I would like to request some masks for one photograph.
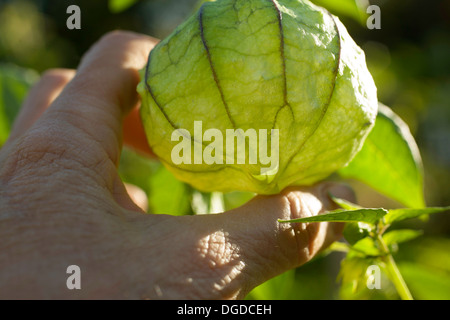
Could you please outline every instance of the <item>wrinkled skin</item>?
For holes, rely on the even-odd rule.
[[[211,299],[242,298],[254,287],[272,277],[306,262],[340,236],[342,225],[329,223],[311,224],[278,224],[277,220],[316,215],[334,207],[327,192],[354,201],[351,191],[344,186],[328,183],[308,188],[288,189],[278,195],[259,196],[242,207],[223,214],[181,217],[144,214],[142,201],[136,195],[135,188],[126,188],[117,171],[122,141],[145,153],[150,153],[137,115],[138,97],[135,89],[139,79],[138,71],[145,63],[148,51],[157,43],[154,39],[132,33],[116,32],[105,36],[88,51],[76,73],[72,70],[49,70],[30,93],[9,139],[0,152],[0,299],[141,299],[145,298],[180,299]],[[81,290],[67,290],[67,267],[75,264],[81,268]]]

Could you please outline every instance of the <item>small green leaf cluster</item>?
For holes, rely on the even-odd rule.
[[[407,208],[387,210],[382,208],[363,208],[357,205],[330,195],[333,201],[342,208],[321,215],[291,220],[280,220],[281,223],[302,223],[325,222],[347,222],[343,232],[346,243],[335,244],[331,249],[347,252],[345,259],[341,263],[341,268],[339,276],[343,286],[351,286],[353,293],[367,284],[367,268],[371,265],[377,265],[394,285],[401,299],[413,299],[411,294],[397,267],[392,255],[397,251],[398,244],[412,240],[422,235],[422,231],[418,230],[404,229],[389,230],[392,224],[401,221],[450,210],[450,207],[431,207],[418,209]]]

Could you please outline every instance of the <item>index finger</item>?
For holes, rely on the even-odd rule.
[[[65,129],[69,127],[80,133],[72,138],[82,145],[90,145],[92,141],[97,142],[101,145],[101,151],[105,152],[114,163],[118,163],[122,141],[122,126],[124,118],[132,109],[136,107],[139,100],[136,88],[140,80],[138,71],[145,66],[149,53],[158,41],[147,36],[129,32],[116,31],[108,34],[92,47],[83,58],[75,77],[66,87],[63,92],[48,110],[41,123],[42,127],[51,126],[54,133],[61,129],[61,134],[65,134]],[[87,139],[90,141],[80,141],[80,139]],[[59,134],[54,134],[56,140]]]

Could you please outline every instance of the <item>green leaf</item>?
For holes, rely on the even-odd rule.
[[[149,213],[161,214],[184,215],[192,213],[190,205],[192,190],[189,186],[176,179],[160,162],[143,156],[128,148],[123,148],[119,166],[119,175],[124,182],[134,185],[142,189],[147,195],[149,203]]]
[[[362,149],[348,166],[340,170],[339,173],[342,177],[359,180],[365,183],[381,193],[398,201],[408,207],[421,208],[425,206],[423,191],[423,172],[420,154],[417,146],[406,124],[386,106],[380,104],[379,111],[375,126],[369,135]]]
[[[424,266],[424,267],[444,273],[450,276],[450,238],[446,237],[435,237],[425,236],[412,243],[407,243],[403,245],[400,253],[402,257],[401,261],[410,261]]]
[[[414,239],[422,235],[423,231],[419,230],[415,230],[404,229],[400,230],[393,230],[386,233],[382,236],[384,241],[386,245],[391,246],[391,245],[409,241]]]
[[[139,154],[129,148],[124,147],[122,151],[121,157],[118,170],[120,176],[123,181],[127,183],[132,184],[140,188],[148,195],[151,193],[150,187],[150,180],[153,174],[157,172],[161,166],[160,162],[156,160],[150,159]]]
[[[448,211],[450,211],[450,206],[446,207],[431,207],[419,209],[404,208],[400,209],[391,209],[385,217],[385,223],[388,224],[399,221],[407,219],[416,218],[421,216],[426,215]]]
[[[258,300],[285,300],[292,299],[292,293],[296,291],[295,272],[295,268],[269,280],[255,288],[251,292],[245,299]]]
[[[334,222],[364,222],[372,224],[376,224],[382,217],[386,215],[387,210],[380,208],[376,209],[370,209],[348,210],[336,210],[331,212],[310,217],[296,219],[290,220],[279,220],[279,222],[284,223],[295,223],[318,222],[327,222],[325,221]]]
[[[345,226],[343,231],[343,235],[347,242],[352,245],[369,235],[369,233],[372,229],[370,225],[362,222],[348,222]],[[355,210],[364,209],[360,206],[346,200],[335,197],[331,194],[330,195],[331,199],[339,206],[346,210]]]
[[[147,195],[149,203],[149,213],[160,214],[183,215],[192,214],[191,203],[193,189],[186,184],[178,180],[158,161],[142,156],[129,148],[123,148],[119,166],[119,175],[124,182],[135,185],[143,190]],[[217,208],[216,200],[213,201]]]
[[[175,178],[163,165],[156,172],[155,174],[150,177],[150,188],[149,205],[151,213],[158,214],[184,215],[192,213],[191,206],[191,198],[192,190],[189,186]]]
[[[124,11],[139,1],[137,0],[109,0],[108,4],[109,10],[113,13],[120,13],[120,12]]]
[[[348,257],[348,256],[341,261],[341,267],[337,278],[341,281],[342,287],[351,286],[351,291],[354,293],[359,290],[365,288],[367,280],[366,272],[368,267],[372,264],[370,260],[364,258],[358,257]]]
[[[367,1],[355,0],[338,0],[340,1],[332,0],[312,0],[312,2],[327,9],[333,13],[339,16],[346,16],[355,20],[364,25],[367,19],[367,15],[365,11],[368,5],[369,5]]]
[[[331,244],[328,249],[331,251],[340,252],[348,253],[350,249],[349,250],[350,246],[348,244],[341,242],[336,241]]]
[[[356,204],[350,202],[346,200],[342,199],[336,197],[331,194],[329,194],[331,198],[336,204],[340,206],[344,209],[349,210],[355,210],[362,209],[364,208]]]
[[[233,192],[225,193],[224,196],[225,209],[228,211],[239,207],[243,205],[255,197],[256,193],[234,191],[236,192]]]
[[[408,285],[414,297],[420,300],[450,300],[450,278],[449,274],[441,271],[442,270],[427,267],[419,264],[407,262],[402,262],[398,264],[399,269]]]
[[[370,237],[365,237],[354,244],[351,248],[351,250],[355,251],[358,253],[362,253],[366,256],[371,256],[376,257],[381,255],[382,253],[381,252],[376,245],[374,240]]]
[[[349,243],[353,245],[354,244],[358,241],[368,236],[371,229],[369,225],[364,223],[358,222],[350,222],[345,225],[345,227],[343,233],[344,237],[348,242]]]

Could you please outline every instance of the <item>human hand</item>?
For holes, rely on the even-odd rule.
[[[31,91],[17,120],[8,141],[0,152],[0,298],[63,299],[134,299],[149,298],[172,299],[210,299],[243,298],[251,289],[278,274],[303,264],[341,236],[342,224],[324,223],[298,224],[279,224],[276,219],[291,219],[319,214],[335,207],[327,193],[352,200],[352,192],[344,186],[327,183],[308,188],[291,188],[278,195],[257,197],[242,207],[222,214],[180,217],[146,214],[132,199],[117,171],[122,141],[150,154],[138,117],[138,98],[136,87],[139,81],[138,70],[144,66],[149,52],[157,41],[148,37],[126,32],[114,32],[104,37],[85,55],[77,72],[70,70],[48,71]],[[81,268],[81,290],[70,290],[66,287],[67,267],[75,264]]]

